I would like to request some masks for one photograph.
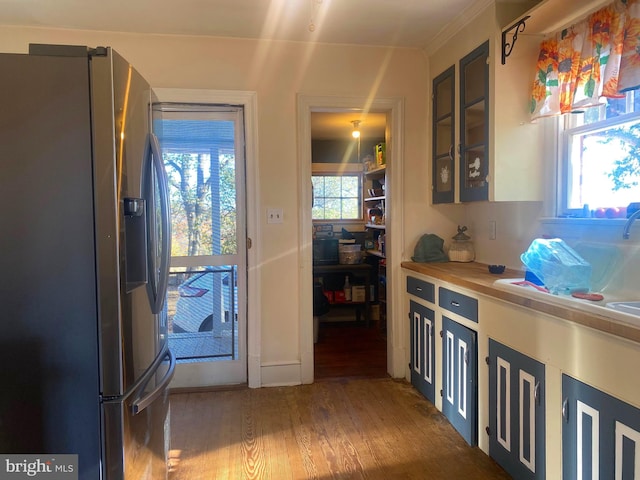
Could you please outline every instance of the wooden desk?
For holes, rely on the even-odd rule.
[[[371,274],[372,266],[366,263],[355,264],[313,265],[313,276],[315,277],[330,274],[350,275],[355,279],[360,279],[364,281],[365,291],[365,299],[364,303],[354,302],[335,303],[331,305],[346,306],[352,305],[357,306],[364,306],[364,316],[367,327],[370,325],[371,314],[370,310],[370,296]]]

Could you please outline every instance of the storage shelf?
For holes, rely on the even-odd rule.
[[[368,223],[364,226],[367,228],[371,228],[374,229],[385,230],[386,229],[385,225],[373,224]]]
[[[370,255],[376,256],[382,258],[386,258],[384,254],[381,252],[377,250],[366,250],[365,252]]]
[[[381,201],[386,199],[386,197],[384,196],[376,196],[378,197],[373,197],[365,198],[364,200],[365,202],[372,201]]]
[[[331,306],[353,306],[351,305],[363,306],[367,303],[363,301],[361,302],[345,301],[343,302],[329,302],[330,307]]]
[[[380,167],[375,169],[364,172],[364,173],[366,177],[370,177],[384,175],[386,171],[386,165],[384,165]]]

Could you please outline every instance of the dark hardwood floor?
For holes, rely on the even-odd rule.
[[[388,378],[343,378],[336,381],[321,381],[306,385],[252,389],[244,388],[220,391],[171,394],[171,465],[170,480],[356,480],[506,480],[510,478],[495,462],[476,447],[469,447],[437,409],[405,381]]]
[[[387,353],[386,338],[374,321],[368,328],[363,322],[341,321],[343,322],[321,322],[317,342],[314,347],[314,375],[315,381],[327,380],[341,378],[382,378],[387,376]]]
[[[476,447],[469,447],[442,414],[407,382],[389,378],[386,366],[386,339],[375,324],[368,328],[355,322],[326,322],[321,324],[315,350],[315,383],[307,385],[253,389],[238,387],[225,390],[184,392],[171,394],[171,469],[168,480],[344,480],[348,479],[389,480],[401,479],[424,480],[506,480],[510,478],[495,462]]]

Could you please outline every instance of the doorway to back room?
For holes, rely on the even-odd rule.
[[[342,377],[374,378],[387,376],[386,301],[385,257],[383,252],[385,235],[384,214],[387,200],[384,194],[384,176],[370,177],[369,172],[375,170],[385,171],[383,165],[376,162],[376,149],[385,144],[386,114],[336,111],[311,112],[311,178],[313,195],[311,216],[313,236],[314,346],[314,380],[321,380]]]

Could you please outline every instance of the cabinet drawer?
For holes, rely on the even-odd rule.
[[[472,321],[478,322],[478,304],[477,299],[469,297],[460,293],[448,289],[440,286],[439,291],[439,306],[451,312],[455,313]]]
[[[412,295],[416,296],[432,303],[436,302],[435,301],[435,289],[434,284],[409,276],[407,278],[407,292]]]

